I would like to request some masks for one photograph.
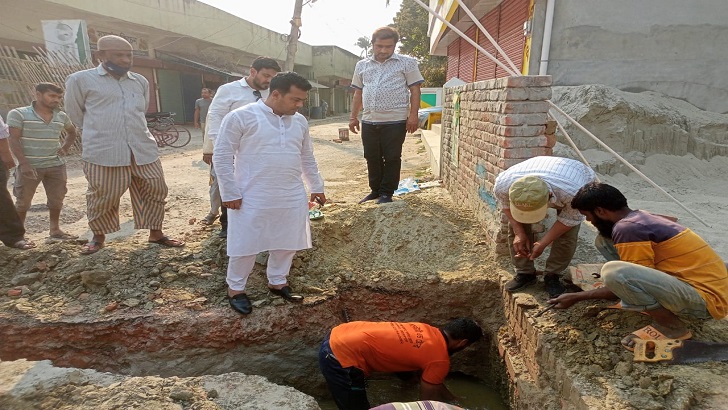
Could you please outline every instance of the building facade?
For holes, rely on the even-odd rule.
[[[33,54],[37,48],[45,48],[42,24],[43,20],[85,20],[92,51],[98,38],[109,33],[124,37],[133,45],[135,57],[133,70],[145,76],[150,82],[149,112],[170,111],[177,113],[176,119],[180,122],[192,122],[195,99],[199,98],[201,87],[213,88],[246,75],[254,58],[262,55],[271,57],[283,64],[286,58],[287,35],[275,32],[195,0],[124,0],[113,2],[90,0],[0,0],[0,5],[6,17],[0,27],[0,45],[13,47],[20,53]],[[340,77],[350,79],[356,61],[335,59],[336,71],[328,66],[314,66],[314,47],[299,41],[294,70],[310,79],[314,85],[310,103],[321,104],[321,90],[326,89],[322,82],[335,83]],[[333,53],[344,54],[349,53],[335,46],[327,46]],[[318,71],[323,73],[322,81],[318,81]],[[329,101],[330,112],[336,106]]]
[[[680,0],[611,0],[462,0],[501,46],[523,75],[551,75],[555,86],[602,84],[628,91],[654,91],[689,102],[701,109],[728,114],[728,78],[722,69],[728,62],[728,22],[724,17],[728,15],[728,2],[721,0],[703,0],[699,2],[687,2]],[[448,56],[448,80],[455,77],[471,82],[507,76],[505,70],[499,68],[440,21],[430,17],[430,54]],[[431,0],[429,5],[491,54],[498,53],[454,0]]]

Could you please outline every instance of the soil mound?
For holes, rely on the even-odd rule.
[[[187,246],[180,249],[168,249],[155,245],[128,240],[111,242],[95,255],[79,256],[79,244],[66,242],[53,243],[25,252],[0,247],[0,257],[7,261],[0,270],[0,312],[24,315],[43,321],[88,320],[120,311],[131,313],[179,309],[204,310],[217,305],[225,305],[225,273],[227,261],[224,240],[217,238],[217,229],[194,224],[184,236]],[[363,285],[375,285],[381,280],[401,282],[414,281],[436,282],[448,274],[479,269],[494,260],[492,253],[482,240],[481,229],[475,219],[466,212],[453,212],[455,206],[443,188],[432,188],[383,206],[336,204],[325,207],[325,219],[312,222],[313,248],[296,254],[291,271],[291,284],[306,296],[315,297],[335,294],[342,283],[353,280]],[[268,294],[265,285],[265,255],[259,255],[258,262],[250,281],[249,292],[258,305],[271,303],[278,299]],[[497,273],[493,272],[493,282],[497,281]]]
[[[632,93],[601,85],[553,87],[553,101],[595,135],[617,152],[624,153],[635,151],[646,155],[657,154],[683,155],[691,154],[700,159],[709,159],[715,156],[728,156],[728,115],[704,111],[687,102],[652,92]],[[580,148],[586,149],[598,146],[593,140],[568,122],[564,121],[565,128]]]

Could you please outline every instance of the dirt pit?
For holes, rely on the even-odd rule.
[[[163,149],[163,162],[170,191],[165,232],[188,242],[183,249],[166,249],[146,243],[146,232],[131,230],[128,198],[121,199],[122,231],[110,236],[106,247],[94,255],[80,257],[78,242],[45,242],[48,210],[37,204],[28,215],[29,236],[42,246],[26,253],[0,247],[0,257],[7,262],[0,269],[0,330],[5,336],[0,351],[1,360],[52,360],[53,365],[139,377],[193,378],[237,372],[264,376],[272,382],[292,387],[320,399],[328,394],[316,360],[318,345],[327,331],[344,320],[344,311],[350,320],[424,321],[438,326],[455,316],[470,316],[480,320],[491,335],[496,333],[503,317],[498,300],[498,271],[477,223],[469,213],[453,204],[444,188],[434,188],[411,194],[384,206],[355,204],[367,192],[365,167],[357,135],[342,145],[330,141],[340,124],[312,126],[317,158],[325,178],[330,205],[324,207],[325,219],[312,222],[313,249],[297,253],[290,275],[291,286],[306,297],[304,305],[291,305],[267,292],[263,254],[247,286],[254,305],[254,313],[246,318],[232,311],[225,300],[226,242],[218,237],[219,223],[207,228],[198,222],[207,212],[207,177],[196,140],[187,151]],[[452,370],[474,376],[504,391],[503,369],[483,364],[499,361],[492,337],[457,358]],[[85,180],[77,164],[69,163],[69,191],[62,217],[63,228],[82,237],[88,235],[84,211]],[[407,137],[403,157],[403,175],[431,180],[421,142],[418,137]],[[68,408],[99,407],[103,394],[89,400],[82,395],[47,393]],[[170,392],[152,388],[147,394],[164,397]],[[27,404],[42,403],[40,395],[31,396]],[[492,292],[493,298],[481,298],[482,292]],[[8,296],[10,290],[20,290],[20,295]],[[35,199],[42,204],[42,190]]]
[[[224,241],[216,237],[217,229],[192,225],[184,249],[162,249],[149,245],[141,247],[116,244],[86,258],[78,258],[76,243],[55,243],[24,254],[2,248],[9,260],[2,277],[11,279],[3,286],[19,286],[28,293],[16,298],[4,297],[0,304],[0,330],[6,336],[0,354],[3,360],[27,359],[34,360],[52,359],[55,366],[82,368],[133,376],[191,377],[235,372],[262,375],[272,382],[290,386],[318,398],[327,395],[317,366],[317,347],[328,329],[345,320],[425,321],[439,326],[455,316],[476,317],[490,334],[483,343],[455,357],[453,370],[487,380],[496,386],[504,383],[502,369],[490,365],[499,361],[492,336],[502,324],[498,287],[498,270],[483,268],[495,265],[475,220],[456,210],[441,188],[433,188],[384,206],[337,204],[326,207],[324,220],[312,222],[313,248],[297,254],[290,276],[292,286],[307,296],[303,305],[290,305],[266,292],[264,266],[258,264],[247,288],[255,305],[253,314],[245,318],[230,310],[224,298],[225,258]]]
[[[199,138],[182,150],[163,149],[163,163],[169,190],[165,233],[188,241],[183,249],[166,249],[146,243],[147,232],[132,230],[128,197],[121,200],[122,231],[109,236],[107,247],[92,256],[80,256],[78,243],[47,243],[47,211],[39,205],[28,216],[29,236],[41,246],[26,252],[0,247],[0,358],[5,362],[18,359],[51,360],[54,366],[110,372],[119,379],[104,387],[74,376],[64,386],[42,385],[12,402],[0,393],[0,408],[108,409],[145,402],[153,408],[259,408],[229,390],[205,387],[208,383],[263,385],[258,378],[245,383],[245,375],[262,375],[275,384],[293,387],[318,399],[327,395],[316,362],[317,347],[328,328],[344,321],[344,310],[351,320],[424,321],[438,326],[454,316],[473,316],[487,331],[486,341],[454,356],[453,370],[479,378],[504,393],[507,401],[518,409],[594,408],[599,409],[728,409],[724,385],[728,382],[728,365],[721,363],[675,366],[633,364],[631,354],[618,345],[622,336],[648,323],[642,315],[600,310],[598,304],[580,304],[567,311],[551,311],[536,320],[532,316],[544,307],[547,297],[540,284],[514,296],[542,336],[539,351],[550,351],[540,376],[532,378],[517,357],[525,347],[518,345],[506,323],[500,282],[510,277],[509,261],[494,258],[473,215],[453,202],[444,188],[433,188],[399,198],[387,205],[356,205],[357,200],[367,194],[366,173],[359,136],[346,143],[332,143],[342,123],[332,122],[311,127],[315,150],[332,204],[324,209],[325,218],[312,223],[314,248],[297,254],[289,277],[293,288],[306,296],[304,305],[291,305],[267,293],[264,266],[258,265],[247,286],[255,311],[245,318],[230,310],[225,299],[225,242],[217,237],[219,226],[205,227],[197,223],[207,212],[207,167],[202,163]],[[84,194],[87,184],[77,163],[69,163],[69,191],[62,217],[64,230],[88,238]],[[431,178],[421,141],[409,136],[404,145],[402,177]],[[696,340],[726,341],[727,321],[692,324]],[[583,228],[576,261],[597,262],[588,227]],[[560,401],[574,390],[587,407]],[[498,348],[512,353],[506,363],[500,358]],[[505,380],[505,366],[510,366],[516,377]],[[44,202],[42,190],[36,196],[35,204]],[[294,404],[287,408],[308,408],[306,404]]]

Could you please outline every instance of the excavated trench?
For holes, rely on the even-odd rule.
[[[502,322],[503,315],[496,284],[479,279],[431,284],[422,283],[402,289],[351,285],[334,295],[298,305],[268,306],[257,310],[249,317],[240,317],[224,308],[202,313],[151,314],[116,318],[111,320],[44,323],[17,316],[3,318],[0,328],[5,340],[0,348],[0,359],[51,360],[55,366],[83,368],[132,376],[147,376],[151,375],[187,377],[234,372],[261,375],[278,384],[289,385],[320,400],[328,395],[317,365],[318,346],[326,331],[347,318],[354,320],[426,321],[435,325],[441,325],[451,318],[461,316],[475,317],[484,326],[485,336],[481,342],[453,357],[452,371],[460,375],[470,376],[498,391],[507,394],[508,381],[495,345],[493,336]],[[373,386],[382,386],[392,383],[374,381]],[[462,385],[463,377],[455,377]],[[370,397],[374,404],[378,397]],[[322,408],[328,407],[324,399]]]
[[[132,241],[116,243],[89,257],[77,258],[75,245],[62,243],[12,257],[0,272],[0,286],[20,290],[22,296],[0,296],[0,360],[51,360],[54,366],[80,368],[133,376],[185,377],[236,372],[264,376],[276,384],[291,386],[317,398],[329,396],[317,364],[318,346],[327,331],[345,319],[376,321],[419,321],[438,326],[455,317],[472,317],[482,325],[486,335],[481,342],[453,356],[452,372],[473,378],[499,392],[506,402],[539,401],[521,394],[514,399],[514,380],[510,380],[496,341],[507,318],[498,282],[502,271],[483,238],[479,223],[467,212],[461,211],[436,188],[384,207],[336,206],[326,209],[326,218],[312,225],[313,248],[299,253],[293,263],[290,280],[294,288],[307,296],[303,305],[288,304],[266,293],[264,267],[257,266],[247,285],[254,304],[253,314],[243,317],[232,311],[222,297],[225,291],[225,243],[206,230],[192,230],[186,237],[186,248],[162,253],[155,247],[141,248]]]

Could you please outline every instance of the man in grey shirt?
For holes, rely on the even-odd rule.
[[[197,128],[201,128],[202,132],[203,140],[205,136],[205,127],[208,110],[212,101],[212,91],[208,88],[203,88],[201,92],[201,97],[195,101],[194,120],[194,126]]]
[[[156,142],[147,129],[145,115],[149,99],[149,83],[142,75],[129,71],[133,61],[131,44],[120,36],[108,35],[98,39],[98,57],[102,62],[98,67],[74,73],[67,78],[64,101],[66,112],[74,123],[82,129],[82,157],[85,175],[88,182],[87,199],[87,215],[93,238],[83,247],[82,254],[93,254],[104,246],[106,234],[120,230],[119,215],[120,198],[128,189],[130,193],[135,229],[150,229],[148,242],[168,247],[184,247],[184,242],[166,237],[162,230],[167,192],[167,188]]]

